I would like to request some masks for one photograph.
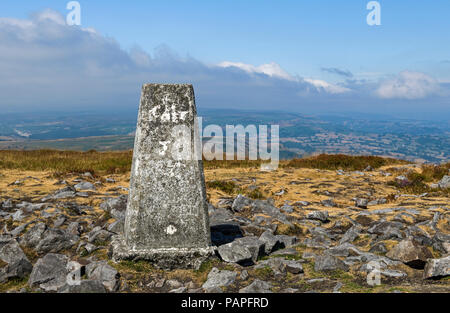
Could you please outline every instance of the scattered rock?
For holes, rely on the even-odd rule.
[[[46,202],[50,200],[54,200],[70,198],[74,198],[76,195],[76,189],[70,186],[65,187],[65,188],[58,190],[52,194],[45,197],[40,201]]]
[[[291,247],[297,244],[298,242],[298,241],[297,237],[293,236],[285,235],[276,235],[277,240],[279,240],[280,241],[282,246],[286,248]]]
[[[294,274],[304,273],[303,272],[303,268],[301,262],[294,260],[287,260],[281,257],[277,257],[273,258],[270,258],[266,260],[258,262],[258,263],[255,267],[255,269],[270,267],[274,273],[274,274],[278,275],[280,274],[284,274],[288,272]]]
[[[387,252],[388,251],[385,244],[383,242],[379,242],[375,244],[370,248],[369,252],[374,253],[379,253],[383,254]]]
[[[220,271],[220,270],[214,267],[210,272],[208,275],[207,281],[202,285],[202,288],[206,290],[219,287],[225,287],[229,286],[235,282],[236,281],[237,273],[232,271],[224,270]]]
[[[337,207],[337,206],[333,199],[329,199],[325,200],[322,200],[321,203],[323,206],[328,207]]]
[[[252,252],[245,246],[236,242],[232,242],[227,244],[219,246],[217,251],[223,261],[231,263],[237,263],[243,265],[248,265],[253,263],[252,258]]]
[[[326,222],[328,222],[328,211],[317,211],[307,214],[306,218],[309,219],[314,220],[318,220],[325,223]]]
[[[253,200],[244,196],[240,194],[235,198],[231,207],[234,212],[240,212],[246,207],[252,204]]]
[[[93,191],[97,189],[95,187],[92,183],[84,181],[75,185],[74,188],[78,191],[82,191],[89,190]]]
[[[110,213],[115,219],[120,220],[124,219],[125,217],[125,213],[127,205],[128,197],[127,195],[122,195],[116,198],[109,198],[100,204],[100,209],[101,209]]]
[[[362,198],[356,198],[355,201],[355,206],[359,208],[366,209],[367,209],[368,203],[369,203],[368,199]]]
[[[269,254],[278,249],[285,247],[284,243],[280,240],[280,237],[274,235],[271,231],[267,230],[259,237],[259,240],[265,244],[265,254]]]
[[[361,227],[357,226],[352,226],[351,228],[347,230],[347,231],[342,237],[339,243],[342,245],[344,243],[348,242],[350,243],[354,241],[358,237],[361,232]]]
[[[250,285],[246,287],[239,290],[239,293],[271,293],[270,289],[272,287],[270,283],[264,281],[258,280],[260,279],[255,279]]]
[[[244,237],[236,239],[235,242],[244,246],[251,252],[252,256],[252,260],[254,263],[257,261],[258,257],[263,256],[265,253],[265,243],[262,241],[257,238],[259,237],[253,236],[246,236],[248,237]]]
[[[400,261],[408,265],[413,268],[423,269],[425,265],[428,258],[432,258],[432,254],[426,247],[418,245],[411,237],[402,241],[389,251],[386,256],[392,259]]]
[[[424,278],[427,279],[431,278],[436,279],[442,278],[450,275],[450,256],[448,256],[438,259],[428,259],[424,269]]]
[[[402,223],[385,221],[374,222],[376,223],[373,226],[368,229],[368,233],[373,234],[377,234],[380,240],[385,240],[398,238],[399,239],[403,239],[403,235],[401,229],[403,225]]]
[[[243,270],[240,274],[240,279],[244,281],[248,279],[249,275],[247,270]]]
[[[349,268],[344,262],[337,258],[333,256],[326,254],[321,256],[317,256],[315,259],[314,269],[316,272],[323,271],[332,271],[340,269],[341,270],[347,271]]]
[[[445,175],[438,183],[438,187],[442,189],[450,188],[450,177],[449,175]]]
[[[31,288],[37,285],[42,289],[46,291],[56,291],[65,285],[67,281],[67,277],[68,273],[67,265],[69,260],[67,256],[59,254],[50,253],[39,259],[34,266],[29,279],[29,284]]]
[[[0,241],[0,260],[8,264],[5,267],[0,269],[0,281],[5,281],[12,278],[23,278],[27,276],[31,272],[33,267],[15,239],[12,239],[8,241]]]
[[[70,248],[78,242],[79,238],[78,236],[65,232],[64,230],[52,228],[48,228],[42,235],[40,240],[35,249],[38,253],[58,252],[62,250]]]
[[[79,284],[75,285],[72,285],[66,284],[57,291],[60,293],[106,293],[106,290],[104,285],[100,281],[96,280],[81,280]]]
[[[88,278],[92,280],[96,280],[100,281],[107,290],[113,292],[118,290],[119,286],[119,280],[120,276],[118,272],[104,261],[95,262],[89,263],[86,267],[86,274]]]

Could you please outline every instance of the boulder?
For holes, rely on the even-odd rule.
[[[303,272],[303,268],[301,262],[294,260],[287,260],[281,257],[274,257],[276,258],[272,258],[262,261],[258,262],[258,263],[255,267],[255,269],[267,267],[270,267],[275,274],[284,274],[288,272],[294,274],[304,273]]]
[[[207,281],[202,285],[202,288],[206,290],[210,290],[215,288],[226,287],[232,284],[236,281],[237,273],[232,271],[224,270],[220,270],[214,267],[210,272],[208,275]]]
[[[56,191],[53,193],[45,197],[40,201],[45,202],[46,202],[50,200],[54,200],[70,198],[74,198],[76,195],[76,189],[70,186],[68,186],[66,187]]]
[[[285,247],[284,243],[280,240],[280,237],[276,236],[269,230],[266,230],[259,238],[260,241],[264,242],[265,246],[265,254],[269,254],[278,249]]]
[[[368,199],[362,198],[356,198],[355,201],[355,206],[359,208],[367,209],[368,203],[369,203]]]
[[[258,257],[263,256],[265,253],[265,243],[262,241],[257,238],[259,237],[253,236],[247,236],[249,237],[244,237],[236,239],[235,242],[244,246],[251,252],[252,256],[252,260],[254,263],[257,261]]]
[[[91,183],[90,182],[82,181],[74,186],[74,188],[78,191],[86,190],[90,190],[92,191],[96,190],[95,186]]]
[[[333,256],[326,254],[324,255],[318,256],[315,258],[315,262],[314,269],[316,272],[321,271],[327,271],[342,270],[347,271],[349,268],[344,262],[337,258]]]
[[[33,267],[15,239],[8,240],[10,241],[2,240],[0,242],[0,260],[8,264],[4,268],[0,269],[0,281],[6,281],[12,278],[23,278],[27,276],[31,272]]]
[[[431,278],[436,279],[448,276],[450,275],[450,256],[446,256],[446,257],[438,259],[428,259],[424,269],[424,277],[425,279],[429,279]]]
[[[253,254],[247,247],[241,244],[234,241],[234,242],[219,246],[217,250],[219,255],[223,261],[231,263],[237,263],[243,265],[248,265],[253,263],[252,258]]]
[[[120,220],[124,219],[125,217],[125,213],[127,205],[128,197],[127,195],[122,195],[116,198],[109,198],[100,204],[100,209],[101,209],[110,213],[115,219]]]
[[[450,188],[450,177],[449,175],[445,175],[438,183],[438,187],[442,189]]]
[[[297,244],[298,242],[298,241],[297,237],[293,236],[285,235],[276,235],[277,240],[281,242],[281,245],[285,248],[291,247]]]
[[[240,212],[246,207],[252,204],[253,202],[253,200],[244,196],[240,194],[234,199],[232,206],[231,207],[234,212]]]
[[[450,235],[437,231],[432,239],[432,244],[433,248],[445,254],[450,252]]]
[[[113,292],[118,290],[120,274],[112,266],[108,265],[106,261],[95,262],[89,263],[86,267],[86,273],[87,277],[91,280],[97,280],[101,282],[107,290]]]
[[[421,246],[415,241],[411,238],[403,240],[389,251],[386,256],[394,260],[397,260],[402,262],[413,268],[423,269],[426,263],[428,258],[432,258],[432,254],[425,246]]]
[[[10,264],[21,260],[28,260],[25,254],[21,248],[20,247],[16,239],[11,239],[8,241],[0,241],[0,260],[1,260],[6,263]]]
[[[347,231],[342,237],[339,243],[342,244],[349,242],[350,243],[354,241],[358,237],[362,230],[360,226],[355,225],[348,229]]]
[[[239,290],[239,293],[271,293],[271,284],[267,282],[259,280],[260,279],[255,279],[250,285],[246,287]]]
[[[102,244],[110,240],[113,235],[113,233],[103,229],[99,226],[97,226],[92,230],[88,233],[86,234],[88,242]]]
[[[65,285],[67,281],[67,276],[69,272],[67,266],[69,260],[67,256],[59,254],[50,253],[39,259],[38,260],[32,270],[29,280],[30,287],[38,286],[42,289],[46,291],[56,291]]]
[[[4,268],[0,269],[0,282],[4,282],[12,278],[24,278],[29,274],[30,274],[33,268],[32,264],[26,259],[20,259],[20,260],[7,264]]]
[[[71,248],[73,246],[78,242],[79,238],[77,235],[70,234],[63,230],[54,228],[50,228],[45,231],[41,237],[41,239],[35,249],[39,253],[47,253],[51,252],[55,253],[65,249]]]
[[[306,218],[309,219],[314,220],[318,220],[322,222],[327,222],[328,220],[328,211],[317,211],[307,214]]]
[[[368,233],[372,234],[376,234],[380,240],[385,240],[398,238],[399,239],[403,239],[404,236],[401,230],[402,226],[403,228],[403,223],[384,221],[380,221],[378,222],[377,222],[368,229]]]

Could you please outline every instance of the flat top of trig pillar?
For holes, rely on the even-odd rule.
[[[188,83],[180,84],[176,84],[162,83],[164,84],[158,83],[147,83],[143,84],[143,87],[153,87],[151,86],[160,87],[166,87],[164,86],[170,87],[177,86],[181,87],[183,86],[188,87],[192,87],[192,84],[186,84]]]

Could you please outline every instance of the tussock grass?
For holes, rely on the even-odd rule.
[[[450,161],[449,163],[438,165],[428,164],[422,165],[421,170],[422,168],[421,176],[425,182],[430,182],[438,180],[441,180],[445,175],[449,175],[450,165]]]
[[[409,171],[405,174],[407,181],[405,182],[392,181],[388,183],[388,184],[397,188],[405,192],[415,194],[419,194],[436,191],[441,193],[447,196],[450,195],[450,188],[437,190],[432,188],[426,183],[436,182],[443,178],[446,175],[448,175],[450,167],[450,163],[445,163],[447,164],[435,165],[425,164],[421,166],[421,172]]]
[[[210,181],[206,182],[206,186],[209,188],[220,190],[229,194],[233,194],[240,191],[240,188],[234,182],[230,181],[212,180],[214,181]]]
[[[377,156],[353,156],[341,154],[330,155],[328,154],[321,154],[316,156],[306,158],[289,160],[285,165],[286,167],[301,168],[311,168],[329,170],[357,170],[361,171],[370,166],[375,169],[382,166],[398,164],[407,164],[407,161],[390,158],[385,158]]]

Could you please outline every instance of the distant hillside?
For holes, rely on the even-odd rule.
[[[280,126],[281,158],[285,159],[323,153],[341,153],[353,155],[370,155],[387,156],[414,161],[440,163],[450,161],[450,122],[440,122],[408,120],[366,115],[358,116],[338,115],[310,116],[294,113],[205,109],[198,112],[203,119],[203,127],[209,124],[224,125],[275,124]],[[93,149],[100,151],[133,149],[136,114],[129,112],[124,114],[99,113],[59,114],[55,113],[5,114],[0,123],[0,149],[42,149],[42,148],[85,151]]]

